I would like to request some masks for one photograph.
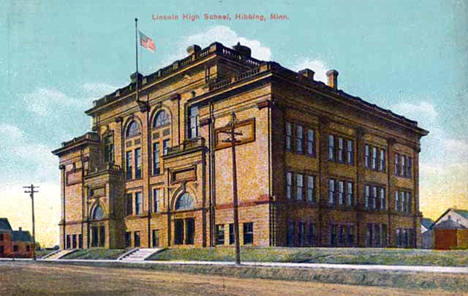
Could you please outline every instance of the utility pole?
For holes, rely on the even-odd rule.
[[[230,137],[221,142],[231,143],[232,157],[232,173],[233,181],[232,185],[233,189],[233,215],[234,225],[235,247],[235,261],[236,265],[240,265],[240,250],[239,231],[238,208],[237,183],[236,155],[235,150],[235,145],[241,142],[234,137],[239,136],[243,134],[239,132],[235,132],[235,126],[237,122],[237,119],[233,111],[231,114],[231,121],[225,126],[226,130],[221,132],[229,135]]]
[[[23,186],[23,188],[28,189],[30,189],[23,192],[28,193],[29,193],[31,198],[32,204],[32,227],[33,247],[33,259],[35,262],[36,258],[36,254],[35,249],[36,249],[35,230],[35,223],[34,204],[34,193],[38,193],[38,191],[34,190],[39,188],[39,186],[35,186],[32,184],[29,186]]]

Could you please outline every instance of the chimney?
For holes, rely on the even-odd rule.
[[[328,78],[328,86],[333,88],[336,89],[337,89],[337,82],[338,84],[337,78],[339,74],[337,70],[332,69],[332,70],[327,71],[326,74]]]
[[[307,68],[304,69],[299,71],[298,73],[303,76],[309,78],[307,79],[313,80],[314,78],[314,76],[315,72]]]

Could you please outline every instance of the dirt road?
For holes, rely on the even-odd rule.
[[[226,277],[145,270],[121,268],[96,267],[53,264],[30,264],[18,262],[1,262],[0,267],[0,295],[182,295],[186,296],[193,295],[256,295],[337,295],[426,295],[461,295],[437,290],[408,290],[402,289],[332,284],[270,280],[230,278]]]

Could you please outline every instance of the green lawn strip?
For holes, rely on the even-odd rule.
[[[66,255],[60,259],[95,259],[93,260],[100,259],[116,259],[121,255],[127,251],[127,249],[112,249],[98,248],[95,248],[91,249],[81,249]]]
[[[432,265],[443,266],[468,266],[468,250],[441,251],[431,250],[403,249],[381,249],[325,248],[262,248],[246,247],[241,249],[241,260],[245,261],[260,262],[282,262],[305,263],[325,263],[348,264],[371,264],[394,265],[424,265],[428,266]],[[234,248],[218,247],[216,248],[195,248],[185,249],[181,248],[167,249],[163,251],[152,255],[146,260],[170,260],[175,261],[179,260],[190,261],[234,261]]]

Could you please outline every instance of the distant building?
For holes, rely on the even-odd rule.
[[[428,218],[422,218],[421,220],[421,224],[422,244],[422,248],[428,249],[432,248],[432,234],[431,227],[434,222],[432,219]]]
[[[328,70],[328,84],[316,81],[312,70],[291,71],[274,62],[260,61],[252,57],[250,48],[238,44],[231,49],[215,42],[204,50],[195,45],[188,48],[188,56],[147,76],[134,73],[129,84],[96,101],[86,113],[92,117],[92,131],[64,143],[52,153],[60,158],[62,212],[60,224],[60,244],[63,249],[76,248],[171,247],[232,245],[234,241],[232,207],[232,166],[230,145],[224,142],[226,127],[234,111],[238,119],[235,130],[240,133],[237,151],[240,239],[242,245],[265,246],[398,247],[421,247],[419,199],[419,163],[420,139],[429,133],[415,122],[338,89],[338,71]],[[139,89],[137,104],[136,85]]]
[[[7,218],[0,218],[0,257],[28,258],[33,256],[33,242],[30,233],[27,231],[23,231],[21,227],[16,231],[13,230]]]
[[[464,248],[468,248],[468,211],[464,210],[449,208],[430,226],[430,230],[426,231],[423,235],[423,242],[431,237],[431,247],[435,249],[445,249]]]

